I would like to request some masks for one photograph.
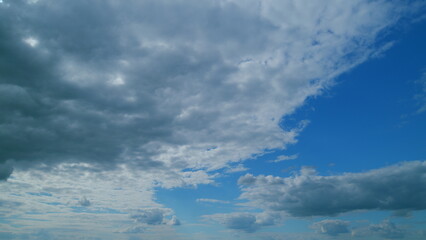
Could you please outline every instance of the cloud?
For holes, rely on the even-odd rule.
[[[8,215],[8,221],[17,226],[27,225],[26,231],[42,228],[40,222],[48,222],[51,227],[59,230],[63,222],[74,221],[73,228],[94,231],[105,239],[115,239],[105,227],[123,225],[131,209],[150,207],[131,216],[141,225],[176,225],[180,222],[154,200],[154,187],[170,188],[212,183],[218,170],[234,166],[242,170],[238,163],[273,149],[285,149],[287,145],[295,143],[303,126],[290,127],[280,119],[291,114],[310,97],[318,95],[332,84],[334,78],[369,59],[385,42],[379,41],[385,32],[407,13],[405,2],[368,0],[317,2],[307,1],[255,1],[212,0],[202,1],[131,0],[127,1],[42,0],[38,1],[4,1],[0,6],[0,179],[9,181],[0,185],[2,196],[7,202],[16,199],[21,203],[12,214],[4,205],[0,206]],[[96,212],[78,213],[66,203],[77,196],[96,196]],[[254,229],[264,223],[257,214]],[[27,192],[46,193],[51,195],[28,195]],[[30,220],[27,213],[50,213],[46,215],[31,214]],[[11,228],[11,232],[22,231]]]
[[[395,224],[389,221],[390,220],[386,220],[381,223],[377,224],[371,224],[370,226],[363,228],[355,229],[352,233],[353,236],[361,237],[366,236],[375,236],[373,235],[379,236],[385,239],[403,239],[406,234],[406,230],[400,228]]]
[[[13,211],[11,210],[16,209],[23,205],[21,202],[12,201],[8,200],[0,199],[0,216],[5,217],[5,215],[9,214],[13,212]]]
[[[347,221],[337,220],[322,220],[322,221],[314,223],[312,227],[317,230],[318,233],[324,234],[332,236],[336,236],[340,234],[349,233],[349,229],[348,228],[349,224]]]
[[[140,233],[144,233],[146,231],[146,227],[140,226],[132,226],[122,231],[118,231],[121,233],[136,234]]]
[[[273,213],[255,213],[235,212],[237,213],[221,214],[208,215],[202,216],[206,219],[210,219],[222,224],[226,227],[230,229],[241,231],[248,233],[252,233],[260,229],[261,227],[273,225],[281,221],[281,215]]]
[[[228,201],[213,199],[199,198],[195,200],[197,201],[195,202],[203,202],[214,203],[218,203],[227,204],[231,202]]]
[[[91,202],[85,197],[84,197],[80,199],[78,203],[80,203],[78,204],[84,207],[87,207],[91,205]]]
[[[0,163],[0,181],[5,181],[9,178],[13,171],[13,168],[11,164],[9,163]]]
[[[401,209],[403,210],[397,210],[393,212],[392,216],[395,217],[403,217],[407,218],[412,216],[412,212],[410,210],[406,209]]]
[[[201,3],[194,0],[173,2],[157,0],[119,2],[115,1],[91,2],[84,1],[42,0],[30,4],[26,1],[9,1],[0,8],[1,33],[0,52],[0,67],[2,74],[0,81],[0,161],[15,160],[16,168],[25,169],[36,166],[53,166],[63,163],[89,163],[101,170],[116,168],[123,164],[142,170],[163,169],[200,169],[215,170],[262,153],[266,149],[283,149],[288,144],[294,143],[300,128],[282,130],[279,125],[281,118],[294,112],[308,97],[317,95],[338,75],[366,60],[376,51],[376,39],[382,31],[393,25],[403,13],[404,6],[396,2],[358,0],[349,2],[334,1],[327,3],[267,1],[209,1]]]
[[[136,222],[145,224],[150,225],[180,225],[180,221],[174,215],[169,218],[168,216],[172,215],[173,212],[169,209],[155,208],[151,208],[149,209],[141,209],[137,211],[137,213],[131,215],[131,218],[135,220]]]
[[[238,164],[238,165],[231,167],[227,168],[225,172],[228,173],[232,173],[241,172],[249,170],[250,169],[246,168],[243,164]]]
[[[393,223],[389,221],[385,221],[381,223],[376,225],[371,225],[369,229],[370,229],[371,232],[376,233],[385,238],[390,239],[394,239],[403,238],[405,234],[405,231],[399,228]]]
[[[174,214],[169,221],[168,220],[167,225],[177,226],[181,225],[181,223],[179,219],[177,219],[177,218]]]
[[[240,198],[249,200],[249,205],[259,207],[271,211],[283,211],[293,216],[331,216],[347,212],[359,210],[386,210],[395,211],[406,210],[410,211],[426,209],[426,162],[413,161],[369,171],[362,173],[347,173],[340,175],[318,176],[312,168],[303,168],[298,175],[285,178],[270,176],[255,176],[247,174],[239,179],[239,183],[242,187],[243,192]]]
[[[279,162],[284,161],[297,159],[299,156],[299,154],[294,154],[289,156],[285,155],[281,155],[277,157],[278,158],[270,162]]]

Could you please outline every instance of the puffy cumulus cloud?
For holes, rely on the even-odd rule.
[[[23,169],[31,164],[51,166],[64,162],[82,162],[94,164],[97,169],[110,169],[123,164],[142,170],[163,169],[201,169],[214,170],[261,153],[266,149],[284,148],[286,144],[294,143],[299,129],[282,130],[279,125],[281,117],[291,113],[309,97],[318,94],[335,77],[369,58],[377,49],[376,39],[382,31],[392,25],[405,13],[406,7],[402,2],[357,0],[348,2],[336,1],[321,2],[301,1],[232,1],[165,1],[161,0],[129,1],[87,1],[43,0],[35,2],[18,1],[5,1],[0,7],[0,67],[2,74],[0,81],[0,161],[15,160],[16,166]]]
[[[175,215],[172,216],[173,212],[171,209],[161,208],[149,208],[147,209],[141,209],[137,211],[137,213],[131,215],[131,218],[135,220],[136,222],[149,225],[180,225],[180,221],[177,219]]]
[[[332,236],[336,236],[340,234],[349,233],[349,229],[348,228],[349,224],[347,221],[339,220],[324,220],[315,223],[311,226],[319,233],[328,235]]]
[[[401,228],[394,223],[393,223],[388,220],[386,220],[381,223],[377,224],[371,224],[370,226],[362,228],[356,229],[352,232],[352,236],[360,237],[371,236],[379,236],[385,239],[400,239],[404,238],[406,234],[406,230]],[[420,235],[413,232],[414,235]]]
[[[240,198],[249,200],[249,205],[259,207],[271,211],[282,211],[293,216],[318,216],[335,215],[346,212],[358,210],[391,210],[395,211],[404,210],[410,211],[426,209],[426,162],[414,161],[360,173],[346,173],[341,175],[319,176],[312,168],[303,168],[298,175],[284,178],[271,176],[255,176],[247,174],[239,179],[243,192]]]
[[[260,228],[266,226],[270,226],[276,224],[281,221],[282,216],[280,214],[272,213],[253,213],[237,212],[235,213],[223,214],[205,215],[204,218],[209,220],[213,220],[220,223],[224,225],[230,229],[241,231],[248,233],[252,233],[256,231]]]

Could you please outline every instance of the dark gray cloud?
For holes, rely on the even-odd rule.
[[[5,0],[0,5],[0,138],[0,163],[10,160],[21,169],[35,165],[47,168],[65,162],[87,162],[99,169],[109,169],[124,163],[138,169],[218,169],[267,149],[284,148],[286,144],[294,142],[299,129],[282,130],[279,126],[280,117],[293,112],[307,97],[318,94],[332,78],[365,60],[375,51],[377,33],[393,25],[402,12],[398,3],[362,1],[354,3],[307,4],[302,10],[289,3],[268,3],[229,1],[141,1],[66,1],[62,0],[12,1]],[[341,19],[358,19],[344,24]],[[284,14],[275,15],[276,9],[280,9]],[[299,15],[308,16],[295,22]]]
[[[403,210],[410,211],[426,209],[426,162],[414,161],[360,173],[349,173],[332,176],[318,176],[312,168],[303,168],[296,176],[284,178],[271,176],[255,176],[248,174],[239,179],[243,192],[240,198],[249,200],[252,205],[272,211],[283,211],[293,216],[328,216],[356,210],[383,210],[398,211]]]
[[[340,234],[349,233],[349,229],[348,228],[349,224],[347,221],[339,220],[322,220],[324,221],[317,222],[312,225],[313,228],[319,233],[328,235],[332,236],[336,236]]]
[[[13,172],[13,168],[11,164],[9,163],[0,163],[0,181],[4,181],[8,179],[12,173]]]
[[[131,215],[131,218],[135,220],[136,222],[149,225],[179,225],[181,224],[179,220],[174,215],[172,216],[173,212],[169,209],[159,208],[152,208],[148,209],[144,209],[138,210],[138,212],[134,214]]]

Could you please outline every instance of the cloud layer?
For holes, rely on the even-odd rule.
[[[294,143],[299,128],[283,130],[279,125],[282,117],[291,113],[309,97],[317,94],[337,75],[364,61],[377,50],[376,41],[379,33],[395,23],[404,8],[393,2],[360,0],[347,2],[331,1],[326,4],[298,1],[178,1],[104,1],[100,2],[43,0],[35,2],[19,1],[3,1],[0,6],[0,53],[0,67],[2,74],[0,81],[0,162],[11,161],[19,168],[42,164],[46,167],[65,162],[83,162],[92,164],[99,169],[110,169],[124,163],[140,170],[159,169],[221,169],[230,163],[246,159],[267,149],[283,148],[290,143]]]
[[[270,211],[283,211],[292,216],[331,216],[347,212],[359,210],[386,210],[397,211],[426,210],[426,162],[414,161],[361,173],[348,173],[340,175],[318,176],[312,168],[303,168],[296,176],[284,178],[271,176],[255,176],[247,174],[239,179],[239,183],[242,187],[243,192],[240,198],[249,200],[250,205],[260,207]]]

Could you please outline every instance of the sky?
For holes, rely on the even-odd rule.
[[[375,0],[327,1],[290,0],[125,0],[0,0],[0,239],[23,240],[51,239],[118,240],[229,240],[339,240],[424,239],[426,234],[426,3],[422,1]]]

